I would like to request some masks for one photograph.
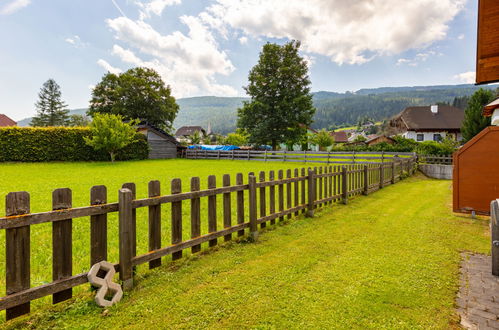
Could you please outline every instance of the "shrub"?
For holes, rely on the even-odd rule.
[[[28,127],[7,127],[5,128],[0,128],[0,161],[15,161],[34,162],[57,161],[103,161],[109,159],[109,155],[104,151],[96,151],[85,143],[84,138],[92,136],[89,128],[75,127],[76,128],[64,127],[32,128]],[[118,160],[130,160],[147,159],[149,150],[146,137],[137,132],[137,140],[118,152],[116,158]]]

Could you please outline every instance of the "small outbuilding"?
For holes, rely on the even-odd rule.
[[[149,155],[149,159],[158,159],[177,158],[177,150],[182,147],[179,142],[172,136],[163,130],[152,125],[147,123],[143,122],[137,126],[137,131],[145,135],[147,139],[150,149]]]
[[[388,136],[384,135],[377,135],[373,136],[369,136],[367,140],[365,141],[366,145],[370,146],[375,145],[381,143],[394,144],[395,142],[396,141],[392,138]]]
[[[490,202],[495,199],[499,198],[499,126],[489,126],[474,137],[461,148],[453,154],[453,212],[467,213],[476,212],[477,214],[488,215],[490,211]]]

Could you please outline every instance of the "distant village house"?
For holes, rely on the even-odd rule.
[[[406,138],[412,139],[418,142],[429,141],[440,141],[447,137],[458,141],[462,140],[461,127],[464,117],[464,110],[455,107],[446,105],[433,105],[427,106],[408,107],[390,121],[389,126],[398,134]]]
[[[0,127],[10,127],[17,126],[17,123],[13,120],[7,116],[3,114],[0,114]]]
[[[194,135],[197,131],[201,137],[205,137],[212,132],[207,132],[205,129],[200,126],[182,126],[177,130],[175,134],[175,138],[180,142],[185,142],[190,143],[190,136]]]

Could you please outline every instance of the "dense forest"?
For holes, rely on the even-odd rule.
[[[388,119],[409,106],[428,105],[434,103],[446,103],[465,108],[467,97],[474,93],[479,87],[472,85],[444,85],[442,86],[387,87],[372,89],[362,89],[355,92],[338,93],[332,92],[313,92],[314,104],[317,109],[312,127],[319,129],[322,128],[331,129],[336,127],[356,125],[360,118],[371,118],[377,121]],[[187,125],[199,125],[207,128],[209,123],[213,132],[226,134],[235,130],[237,115],[237,109],[246,98],[236,97],[219,97],[208,96],[204,97],[185,98],[177,100],[180,110],[174,123],[175,128]],[[30,122],[31,117],[17,123],[23,127]],[[76,113],[84,113],[86,109],[77,109]],[[494,89],[498,86],[484,86],[483,88]]]

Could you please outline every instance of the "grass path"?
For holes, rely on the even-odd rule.
[[[137,278],[137,287],[118,305],[104,311],[93,304],[91,292],[80,294],[70,302],[44,308],[24,318],[5,324],[10,327],[123,328],[302,328],[423,328],[447,329],[455,324],[454,300],[458,287],[459,251],[466,250],[488,253],[488,222],[455,216],[450,211],[450,182],[413,177],[369,196],[356,198],[347,205],[327,208],[313,219],[300,218],[262,233],[257,243],[229,243],[212,253],[196,256],[146,272],[140,272]]]

